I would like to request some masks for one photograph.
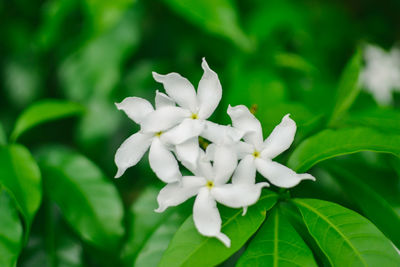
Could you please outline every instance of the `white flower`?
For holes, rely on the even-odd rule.
[[[400,91],[400,50],[396,48],[392,48],[388,53],[378,46],[371,45],[367,45],[364,54],[366,64],[360,75],[360,81],[366,90],[370,92],[378,103],[382,105],[387,105],[392,103],[393,99],[392,92],[396,90]]]
[[[167,142],[163,141],[163,136],[166,131],[178,123],[187,115],[185,110],[175,106],[174,101],[164,94],[156,92],[156,111],[147,100],[136,97],[130,97],[126,98],[120,103],[116,105],[118,109],[122,110],[135,122],[141,125],[141,130],[134,134],[124,141],[117,151],[115,157],[115,162],[118,168],[116,179],[124,173],[126,169],[137,164],[150,146],[149,159],[150,165],[152,169],[161,180],[168,183],[178,181],[181,177],[177,160],[175,159]],[[153,120],[154,113],[161,111],[162,116],[157,115],[158,122]]]
[[[235,208],[246,207],[256,203],[260,196],[262,187],[268,186],[268,183],[261,183],[255,184],[247,183],[239,183],[234,180],[231,184],[227,184],[237,165],[237,157],[235,152],[230,146],[217,146],[215,149],[213,165],[207,160],[203,151],[199,149],[200,156],[196,169],[192,170],[195,176],[183,176],[181,182],[167,184],[160,192],[157,198],[159,206],[156,212],[163,212],[166,208],[179,205],[188,199],[196,195],[193,211],[193,218],[195,226],[202,235],[210,237],[216,237],[228,247],[230,247],[230,239],[225,234],[221,233],[221,218],[216,203],[217,202],[229,207]]]
[[[247,107],[241,105],[233,107],[229,106],[228,113],[232,120],[233,126],[241,130],[246,132],[243,138],[245,142],[240,142],[237,146],[238,155],[241,160],[235,172],[239,174],[237,180],[249,180],[249,183],[255,183],[256,170],[263,175],[267,180],[276,186],[284,188],[289,188],[297,185],[303,179],[316,180],[313,176],[307,173],[302,174],[298,174],[289,168],[272,160],[274,158],[289,148],[294,139],[296,128],[295,122],[289,118],[289,114],[284,116],[280,124],[276,126],[268,138],[263,142],[262,130],[260,122],[250,112]],[[234,180],[233,182],[239,182]]]
[[[169,143],[176,145],[176,152],[178,157],[189,164],[195,166],[198,156],[198,138],[210,123],[210,128],[214,128],[211,122],[206,121],[213,113],[220,101],[222,94],[222,88],[217,74],[210,69],[204,58],[201,65],[204,71],[204,73],[198,85],[197,94],[194,87],[188,80],[177,73],[170,73],[165,75],[161,75],[153,72],[153,76],[155,80],[163,84],[167,94],[175,102],[180,106],[183,115],[178,125],[165,134],[163,138]],[[153,131],[157,126],[165,117],[165,111],[160,109],[154,112],[149,120],[142,124],[143,131]],[[213,134],[210,134],[209,138],[213,138]]]

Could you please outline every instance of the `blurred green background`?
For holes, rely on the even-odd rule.
[[[78,116],[72,116],[36,127],[18,138],[18,142],[29,148],[35,158],[39,158],[44,147],[55,144],[68,148],[84,156],[97,165],[113,188],[117,188],[126,210],[130,210],[138,195],[149,185],[160,184],[148,166],[146,155],[137,166],[129,169],[121,179],[113,180],[116,169],[113,159],[116,150],[125,139],[140,128],[115,108],[114,104],[129,96],[143,97],[153,102],[156,89],[164,90],[152,79],[151,71],[162,73],[177,72],[186,77],[196,86],[202,74],[201,58],[205,57],[211,68],[218,73],[223,89],[223,97],[213,120],[222,123],[230,123],[226,110],[228,105],[243,104],[257,109],[256,116],[261,120],[265,134],[269,133],[285,114],[291,113],[300,130],[295,140],[299,140],[321,128],[334,104],[334,97],[341,72],[358,47],[367,41],[389,49],[400,39],[400,1],[346,0],[335,1],[255,0],[244,1],[224,0],[190,1],[186,0],[141,1],[129,0],[44,0],[0,0],[0,120],[6,134],[10,136],[16,120],[22,111],[34,103],[44,99],[60,99],[77,103],[85,110]],[[91,242],[81,241],[70,223],[65,223],[49,195],[43,195],[41,207],[34,220],[28,245],[23,251],[19,261],[20,266],[117,266],[123,262],[119,253],[123,243],[109,249],[93,246]],[[361,93],[352,109],[377,105],[369,94]],[[126,211],[123,229],[127,232],[132,219]],[[68,249],[58,251],[53,247],[55,243],[60,246]],[[50,161],[58,156],[46,154]],[[123,240],[129,239],[129,234],[124,234]],[[396,107],[400,103],[396,95]]]

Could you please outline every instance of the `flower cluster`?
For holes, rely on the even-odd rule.
[[[388,52],[377,46],[372,45],[366,45],[364,54],[365,60],[365,66],[360,75],[360,81],[364,88],[371,93],[376,101],[381,105],[390,105],[393,101],[392,91],[400,91],[400,51],[398,48],[394,47]]]
[[[166,183],[157,198],[159,207],[155,212],[162,212],[169,207],[176,206],[196,195],[193,210],[194,225],[202,235],[217,238],[229,248],[231,240],[221,232],[221,219],[216,203],[235,208],[243,208],[243,215],[245,215],[247,207],[256,203],[260,196],[262,188],[272,184],[279,187],[288,188],[295,186],[302,180],[307,179],[316,180],[310,173],[298,174],[292,170],[272,160],[278,155],[287,150],[293,141],[296,130],[296,124],[288,115],[284,116],[280,124],[276,126],[268,138],[264,141],[260,122],[255,117],[245,106],[241,105],[228,108],[228,114],[231,118],[232,125],[219,125],[208,120],[221,100],[222,88],[216,73],[209,68],[207,62],[203,58],[202,65],[204,73],[199,83],[197,91],[187,79],[176,73],[164,75],[153,73],[154,80],[163,84],[166,94],[156,91],[155,108],[146,100],[138,97],[128,97],[116,106],[141,127],[140,131],[129,137],[116,152],[115,161],[118,168],[116,178],[120,177],[126,169],[138,163],[148,149],[150,166],[160,180]],[[178,161],[194,175],[188,176],[181,176]],[[211,142],[204,151],[199,145],[199,136]],[[270,182],[256,182],[256,171]]]

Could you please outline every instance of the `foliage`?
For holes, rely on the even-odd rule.
[[[400,97],[394,93],[394,105],[382,107],[363,91],[358,79],[363,63],[363,40],[391,48],[400,34],[398,25],[399,1],[391,0],[384,3],[369,1],[327,1],[259,0],[243,1],[223,0],[213,1],[167,0],[161,1],[22,0],[0,2],[1,27],[0,68],[0,266],[296,266],[400,266],[400,229]],[[274,187],[263,189],[261,200],[242,217],[242,210],[220,207],[224,232],[233,240],[229,249],[216,240],[199,235],[193,224],[190,204],[158,214],[153,212],[160,184],[144,160],[117,180],[112,179],[116,170],[113,160],[116,149],[136,128],[115,108],[114,103],[133,95],[153,100],[155,89],[161,89],[151,76],[151,71],[165,73],[173,70],[192,80],[198,80],[201,74],[198,66],[204,56],[221,79],[224,95],[213,119],[230,124],[226,112],[228,105],[246,104],[264,126],[264,137],[268,135],[286,113],[290,113],[298,128],[293,147],[276,159],[297,171],[312,173],[318,181],[304,181],[296,188],[284,191]]]

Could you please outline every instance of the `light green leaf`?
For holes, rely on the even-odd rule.
[[[135,262],[133,266],[140,267],[157,266],[161,259],[164,252],[167,248],[171,240],[176,232],[187,217],[181,213],[175,212],[165,219],[151,235],[146,243],[139,253]]]
[[[159,265],[161,267],[166,266],[170,267],[179,266],[214,266],[222,262],[242,247],[245,242],[255,233],[265,219],[267,211],[274,206],[277,200],[277,195],[272,192],[264,190],[264,194],[256,205],[249,207],[247,214],[242,216],[242,209],[231,209],[223,207],[219,207],[222,220],[222,232],[226,234],[231,240],[231,247],[227,248],[219,241],[215,238],[210,238],[200,235],[194,225],[192,215],[186,220],[176,233],[164,254]]]
[[[304,242],[297,232],[279,211],[279,209],[274,209],[247,248],[239,260],[236,266],[240,267],[251,266],[309,266],[307,267],[317,266],[312,253],[309,247]]]
[[[0,188],[0,254],[0,266],[9,267],[15,266],[21,249],[22,243],[22,239],[23,231],[21,223],[16,209],[13,202],[6,192],[6,191]]]
[[[400,214],[396,212],[395,208],[388,203],[385,198],[380,195],[366,183],[361,180],[369,178],[364,176],[359,177],[359,173],[355,174],[345,169],[337,164],[333,166],[327,168],[330,172],[334,174],[334,178],[338,181],[342,188],[346,193],[357,205],[368,219],[370,219],[387,237],[391,239],[394,244],[398,247],[400,247],[400,233],[399,229],[400,221]]]
[[[53,99],[51,100],[43,100],[34,104],[26,109],[20,116],[17,120],[16,124],[13,131],[11,135],[11,140],[15,141],[25,132],[31,128],[37,125],[50,121],[62,118],[79,114],[83,113],[83,108],[81,105],[66,101]]]
[[[334,108],[333,109],[330,121],[331,125],[341,118],[345,112],[349,109],[358,95],[360,91],[358,82],[362,59],[362,52],[359,48],[347,64],[342,74],[338,85]]]
[[[344,119],[344,123],[351,126],[358,125],[369,127],[381,131],[394,134],[400,134],[400,111],[393,109],[384,109],[380,108],[378,109],[371,109],[354,112],[350,113]]]
[[[3,185],[10,195],[15,201],[18,208],[22,214],[25,222],[26,230],[26,235],[27,235],[33,218],[41,202],[42,193],[41,182],[41,176],[40,171],[35,161],[28,150],[23,146],[16,144],[4,147],[0,147],[0,184]]]
[[[240,27],[238,21],[238,13],[231,0],[208,0],[202,1],[180,0],[164,0],[164,2],[170,6],[169,7],[189,21],[209,32],[229,39],[244,50],[251,50],[253,45]]]
[[[304,172],[319,162],[330,158],[362,151],[372,151],[386,153],[390,153],[399,156],[400,154],[400,135],[387,135],[368,128],[363,128],[350,128],[334,130],[325,130],[303,141],[294,151],[289,159],[288,163],[289,167],[299,172]]]
[[[391,242],[369,221],[355,212],[334,203],[313,199],[294,199],[293,201],[299,209],[310,233],[324,252],[333,266],[400,266],[400,256],[396,251]]]
[[[124,232],[122,225],[123,215],[123,208],[121,199],[116,189],[113,185],[104,175],[99,168],[85,157],[75,152],[70,151],[62,147],[49,147],[39,152],[39,163],[43,172],[43,176],[46,194],[60,207],[63,215],[73,229],[85,240],[90,242],[100,248],[110,250],[115,249]]]

